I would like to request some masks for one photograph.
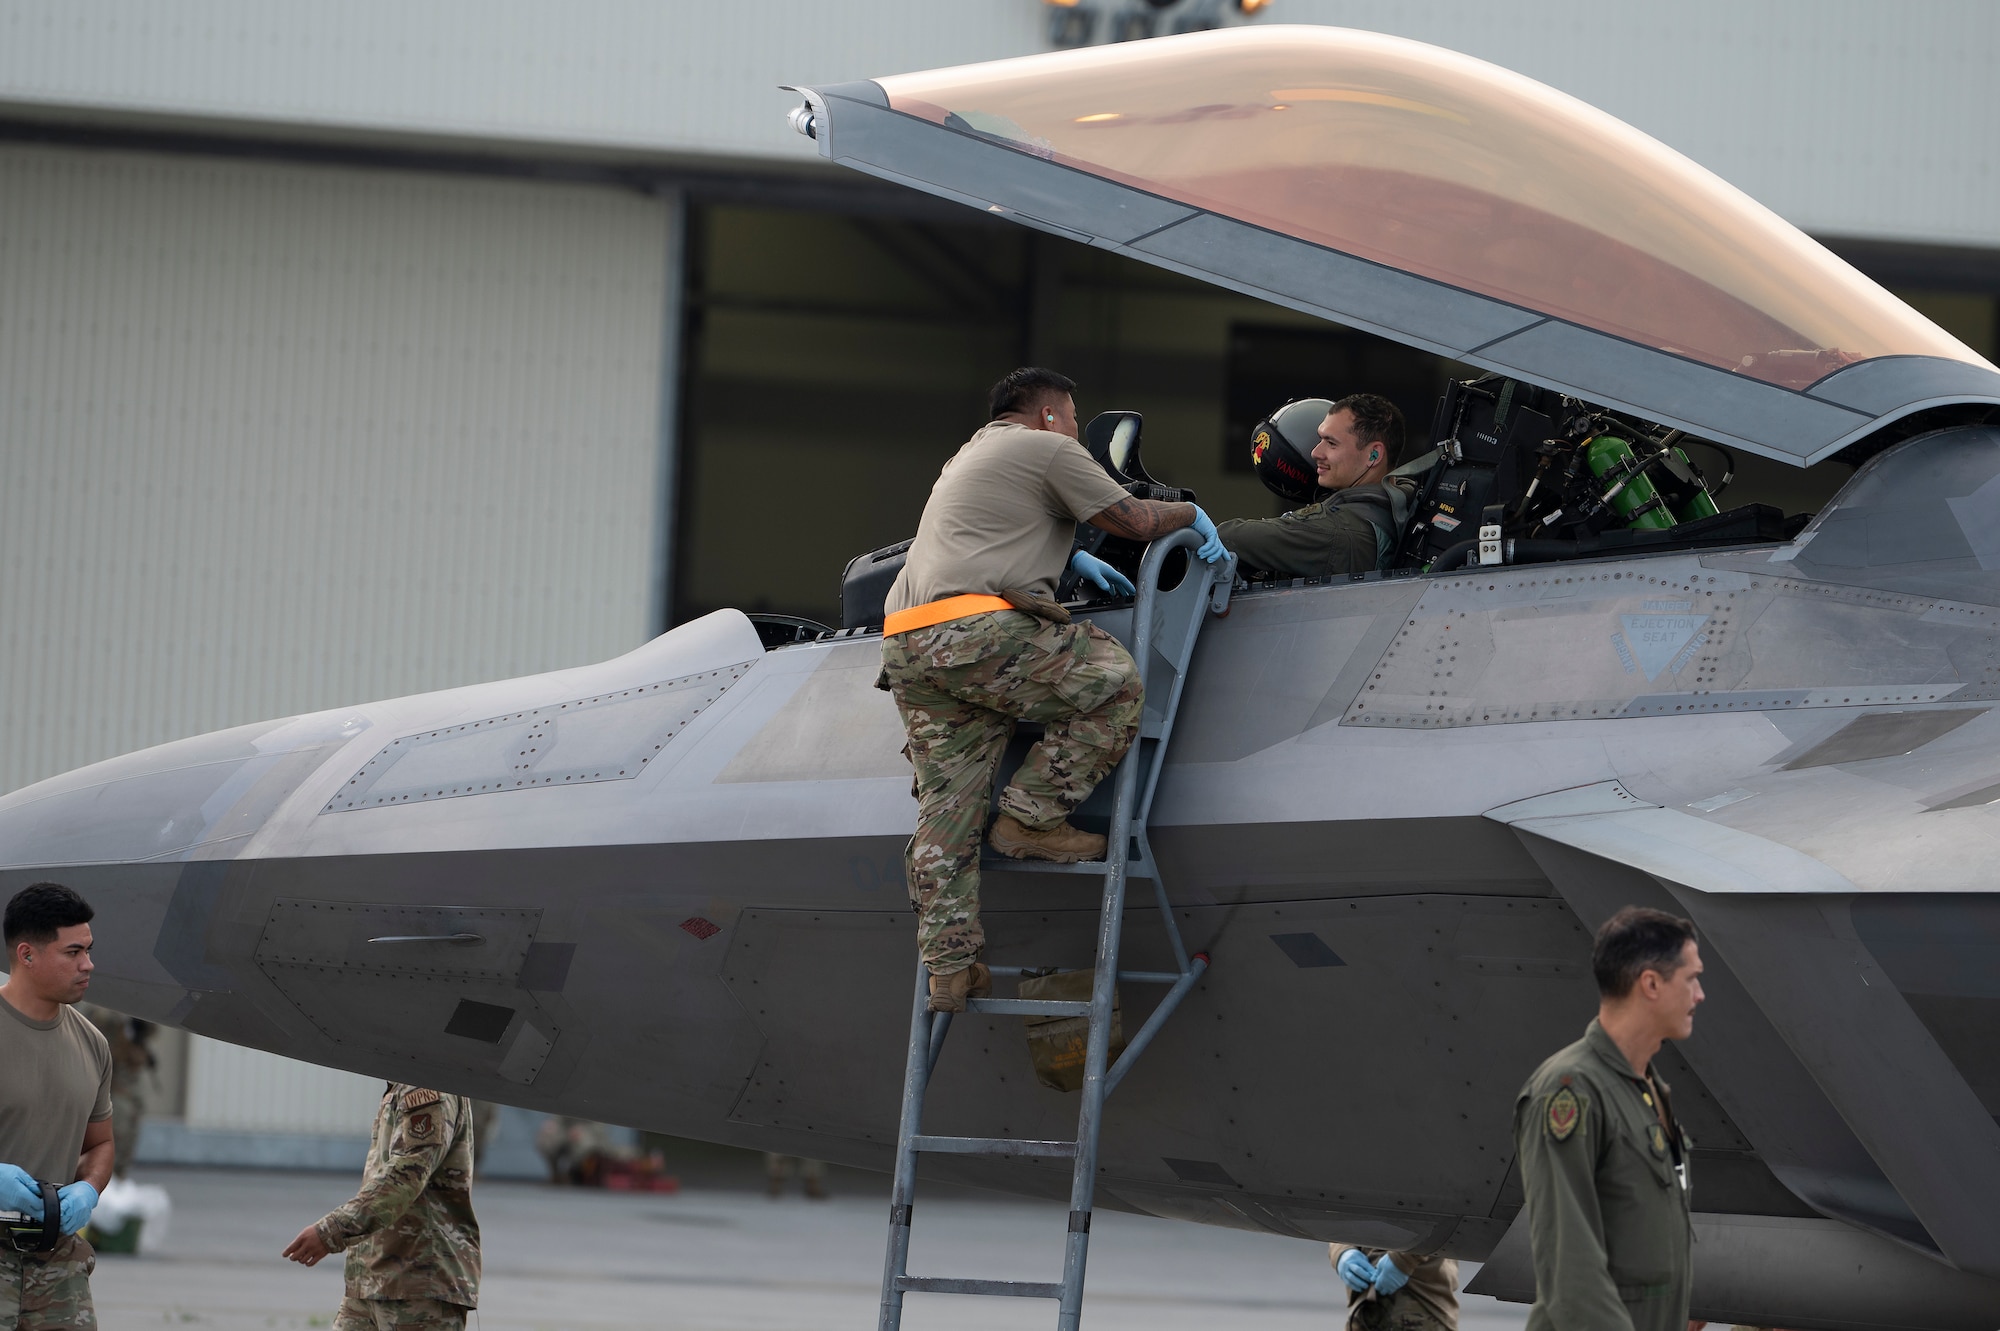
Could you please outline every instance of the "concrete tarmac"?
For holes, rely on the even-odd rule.
[[[484,1241],[485,1277],[475,1331],[867,1331],[875,1326],[886,1221],[886,1186],[877,1176],[833,1170],[830,1200],[767,1199],[760,1175],[738,1168],[733,1179],[708,1171],[677,1195],[634,1195],[515,1182],[485,1182],[474,1193]],[[357,1180],[335,1175],[159,1168],[135,1172],[169,1190],[175,1211],[163,1241],[141,1257],[101,1256],[93,1283],[101,1326],[112,1328],[176,1325],[243,1331],[327,1327],[342,1294],[339,1257],[305,1270],[277,1255],[297,1231],[349,1197]],[[1340,1325],[1344,1298],[1323,1244],[1100,1211],[1095,1219],[1084,1324],[1094,1331],[1214,1328],[1252,1331],[1327,1331]],[[933,1188],[920,1196],[911,1268],[918,1273],[1054,1280],[1059,1273],[1065,1211],[1060,1205]],[[1008,1331],[1052,1326],[1055,1308],[1046,1301],[910,1295],[904,1325],[914,1331]],[[1469,1331],[1510,1331],[1525,1324],[1525,1307],[1468,1297],[1462,1325]]]

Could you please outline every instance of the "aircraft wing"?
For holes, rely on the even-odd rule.
[[[1593,926],[1627,903],[1653,904],[1692,917],[1701,931],[1710,1000],[1682,1052],[1786,1184],[1815,1209],[1939,1255],[1965,1270],[2000,1275],[2000,1247],[1983,1200],[2000,1182],[2000,1130],[1942,1041],[1962,1043],[1965,1011],[1999,996],[2000,916],[1961,897],[1987,888],[1980,854],[1999,822],[1990,805],[1944,799],[1927,809],[1898,784],[1899,766],[1934,769],[1952,758],[1877,752],[1918,745],[1917,725],[1936,735],[1984,715],[1986,709],[1869,714],[1808,743],[1768,774],[1687,809],[1641,801],[1616,781],[1510,803],[1486,815],[1512,828],[1580,918]],[[1829,818],[1828,787],[1844,788]],[[1913,863],[1883,863],[1879,847]],[[1843,755],[1867,768],[1842,768]]]

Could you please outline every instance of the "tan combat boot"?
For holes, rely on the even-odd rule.
[[[998,816],[988,835],[988,843],[994,851],[1011,858],[1043,860],[1064,863],[1103,860],[1108,843],[1104,836],[1082,830],[1066,822],[1048,831],[1030,828],[1011,815],[1003,813]]]
[[[989,996],[992,990],[991,974],[987,964],[976,962],[965,969],[945,975],[930,975],[929,980],[929,994],[928,1007],[932,1013],[960,1013],[964,1011],[966,998],[983,998]]]

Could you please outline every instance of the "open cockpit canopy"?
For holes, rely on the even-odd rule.
[[[1630,126],[1546,86],[1471,57],[1376,33],[1303,26],[1240,28],[995,62],[808,90],[822,153],[843,164],[1452,357],[1796,463],[1811,463],[1911,410],[1953,401],[2000,401],[2000,371],[1735,187]]]

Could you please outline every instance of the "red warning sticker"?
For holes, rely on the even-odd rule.
[[[699,940],[705,940],[720,932],[720,926],[704,918],[697,916],[683,921],[679,927]]]

